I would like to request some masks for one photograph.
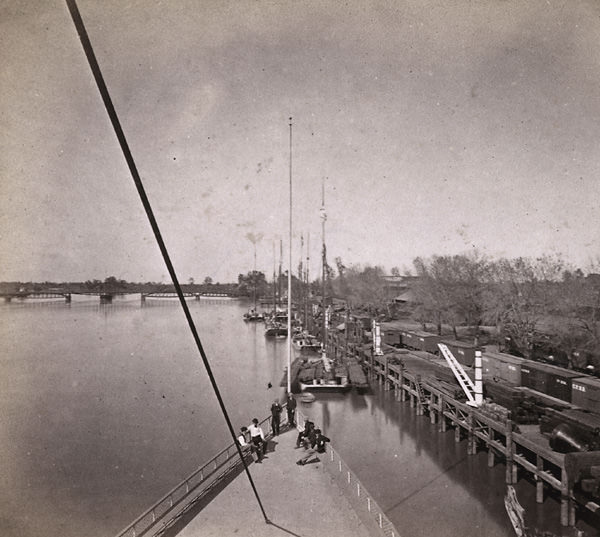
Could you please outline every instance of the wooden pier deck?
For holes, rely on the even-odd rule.
[[[268,447],[266,456],[260,463],[254,462],[248,449],[244,449],[245,459],[269,521],[264,517],[234,445],[229,445],[185,479],[119,533],[116,537],[137,537],[144,535],[158,537],[219,537],[238,536],[261,537],[326,535],[332,537],[400,537],[400,534],[356,476],[330,444],[326,445],[326,453],[317,453],[310,449],[296,448],[297,427],[288,428],[284,418],[280,436],[267,435]],[[304,422],[302,411],[296,411],[296,418],[302,429]],[[260,423],[266,435],[268,429],[268,417]],[[297,460],[307,457],[307,464],[297,465]]]
[[[270,447],[265,459],[259,464],[251,463],[250,471],[271,524],[266,524],[245,474],[241,473],[184,528],[178,533],[179,537],[209,537],[246,536],[266,537],[324,535],[335,537],[349,536],[367,537],[371,535],[329,473],[325,469],[323,460],[329,454],[318,454],[319,462],[299,466],[295,462],[307,454],[303,448],[295,449],[297,431],[292,429],[271,440]]]

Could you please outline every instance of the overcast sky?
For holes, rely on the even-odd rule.
[[[594,0],[544,1],[327,1],[79,0],[78,4],[130,146],[181,281],[211,277],[216,281],[231,281],[253,267],[253,236],[257,237],[257,268],[272,274],[274,244],[284,239],[284,269],[288,246],[289,116],[293,116],[294,266],[300,259],[300,234],[310,235],[312,275],[319,271],[321,182],[325,178],[329,259],[339,256],[346,262],[409,268],[414,257],[479,251],[495,258],[560,253],[582,269],[600,254],[600,182],[600,3]],[[66,7],[60,0],[0,0],[0,280],[82,280],[112,276],[134,281],[169,281],[166,271]]]

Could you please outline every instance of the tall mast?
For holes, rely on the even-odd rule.
[[[273,321],[275,316],[276,308],[276,260],[275,247],[275,243],[273,240]]]
[[[310,251],[310,231],[307,236],[307,250],[305,278],[306,284],[306,298],[307,298],[305,306],[305,322],[308,329],[308,303],[310,299],[311,294],[310,290],[309,275]],[[311,329],[313,324],[311,323]]]
[[[304,271],[303,262],[304,244],[304,240],[303,233],[301,233],[300,240],[300,260],[298,268],[298,280],[300,283],[299,289],[300,291],[297,303],[302,305],[302,319],[304,316],[304,312],[306,301],[306,295],[304,287]],[[306,329],[306,320],[304,317],[303,322],[303,328]]]
[[[327,265],[326,256],[325,233],[325,223],[327,218],[325,210],[324,191],[325,193],[324,185],[325,179],[323,179],[322,186],[322,204],[321,208],[322,230],[322,297],[323,319],[323,336],[322,340],[323,348],[323,352],[325,353],[327,334],[326,304],[326,299],[325,295],[326,289],[326,263]]]
[[[287,390],[288,394],[291,393],[291,365],[292,343],[292,334],[291,321],[292,313],[291,290],[292,264],[292,119],[290,116],[289,121],[289,257],[288,280],[288,304],[287,327],[288,336],[287,355]]]
[[[277,285],[277,306],[278,310],[281,304],[281,288],[282,268],[283,248],[282,243],[282,239],[280,239],[280,256],[278,276]]]

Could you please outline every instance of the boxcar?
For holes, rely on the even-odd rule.
[[[474,364],[475,358],[475,351],[481,349],[471,343],[459,341],[442,339],[444,340],[440,341],[446,345],[457,360],[460,363],[464,366],[470,367]]]
[[[595,413],[600,414],[600,379],[592,377],[582,377],[584,376],[572,380],[572,394],[571,402],[575,405],[581,408]]]
[[[546,364],[530,361],[526,361],[521,366],[522,385],[550,396],[567,402],[571,402],[572,394],[572,379],[583,377],[581,373]]]
[[[441,338],[440,336],[429,332],[409,330],[401,330],[402,344],[403,346],[411,349],[425,351],[436,355],[439,351],[437,345]]]
[[[522,364],[527,362],[525,359],[504,353],[485,350],[482,354],[482,370],[484,376],[489,376],[503,380],[514,386],[521,386],[521,368]]]
[[[395,347],[402,347],[402,334],[403,328],[394,322],[382,322],[380,323],[382,342]]]

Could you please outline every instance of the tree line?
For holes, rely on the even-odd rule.
[[[600,274],[591,272],[586,275],[582,270],[571,267],[559,256],[547,255],[535,258],[490,259],[475,252],[469,255],[433,256],[429,258],[416,258],[413,262],[413,271],[406,271],[405,277],[410,277],[410,299],[404,306],[405,315],[425,327],[432,324],[440,335],[444,329],[451,331],[456,339],[459,335],[459,327],[470,327],[476,341],[481,335],[483,327],[493,334],[495,341],[512,352],[529,358],[536,352],[563,353],[570,366],[580,368],[594,361],[600,370]],[[381,267],[363,266],[346,267],[338,257],[336,261],[337,273],[331,283],[331,290],[350,304],[386,313],[389,318],[394,316],[384,271]]]

